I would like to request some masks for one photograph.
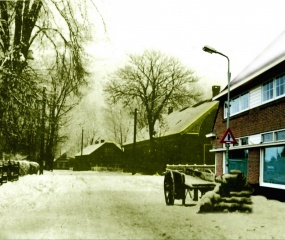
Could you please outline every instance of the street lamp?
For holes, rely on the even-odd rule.
[[[230,62],[229,57],[220,52],[213,48],[209,46],[204,46],[202,50],[211,54],[213,53],[221,55],[227,58],[228,64],[228,72],[227,70],[228,84],[227,101],[227,129],[229,129],[230,125],[230,80],[231,76],[230,69]],[[226,161],[228,165],[229,159],[229,148],[230,144],[228,143],[226,143]]]

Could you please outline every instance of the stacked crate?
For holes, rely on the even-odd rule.
[[[215,181],[218,183],[214,190],[208,192],[202,196],[200,203],[200,212],[231,212],[235,211],[246,212],[252,212],[252,206],[251,195],[254,189],[247,183],[246,178],[243,173],[238,170],[231,170],[229,174],[225,174],[221,176],[216,177]]]

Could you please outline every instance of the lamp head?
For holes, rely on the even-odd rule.
[[[207,46],[207,45],[203,47],[203,51],[213,54],[211,53],[217,53],[217,51],[213,48],[209,46]]]

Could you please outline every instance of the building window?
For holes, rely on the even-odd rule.
[[[232,116],[248,109],[249,109],[249,93],[245,93],[245,94],[239,96],[235,98],[230,101],[230,116]],[[224,105],[224,118],[228,117],[227,116],[227,100]]]
[[[240,138],[240,145],[248,145],[248,137],[242,137],[244,138]]]
[[[268,133],[262,134],[262,142],[264,143],[268,142],[272,142],[273,140],[273,133],[272,132]]]
[[[285,94],[285,75],[282,75],[276,78],[276,97],[277,97],[281,96]]]
[[[281,130],[283,131],[279,131],[275,133],[276,135],[276,141],[278,141],[285,140],[285,130]]]
[[[272,80],[268,82],[264,84],[263,83],[262,91],[263,97],[263,101],[268,101],[272,99],[273,99],[273,80]]]
[[[266,183],[280,184],[285,185],[285,145],[283,146],[268,147],[264,149],[263,172],[263,182]]]
[[[234,98],[236,99],[232,99],[230,103],[230,114],[233,115],[239,112],[239,98]]]
[[[247,93],[240,96],[240,109],[241,111],[245,110],[249,108],[249,93]]]

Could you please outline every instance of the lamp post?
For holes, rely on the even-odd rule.
[[[227,77],[228,83],[227,100],[227,120],[226,125],[227,123],[227,129],[229,129],[230,125],[230,80],[231,76],[230,69],[230,61],[229,57],[220,52],[213,48],[209,46],[204,46],[202,50],[211,54],[213,53],[218,54],[223,56],[227,59],[228,63]],[[229,148],[230,144],[228,143],[226,143],[226,162],[228,165],[229,161]]]

